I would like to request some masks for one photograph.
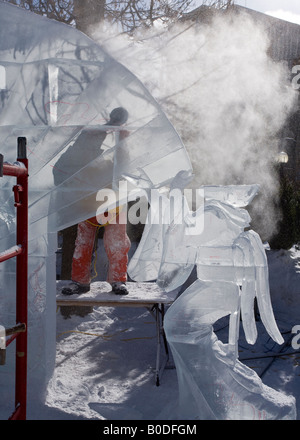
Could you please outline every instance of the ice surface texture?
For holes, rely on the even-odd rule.
[[[113,59],[88,37],[72,28],[25,11],[19,8],[0,2],[1,14],[1,28],[0,63],[3,69],[2,75],[5,88],[1,89],[0,116],[1,150],[8,162],[15,160],[16,136],[27,136],[30,165],[30,220],[36,230],[46,221],[48,231],[56,231],[94,215],[100,203],[96,199],[97,191],[127,176],[134,182],[148,178],[155,186],[167,182],[180,170],[190,168],[190,162],[179,137],[156,102],[134,75]],[[115,133],[121,128],[106,125],[111,111],[118,107],[124,107],[129,114],[126,128],[130,134],[125,141],[116,142]],[[1,194],[2,207],[11,191]]]
[[[238,360],[238,340],[241,315],[247,343],[254,344],[257,338],[257,332],[254,313],[254,301],[256,297],[262,322],[272,339],[280,345],[284,341],[276,325],[270,298],[267,261],[264,248],[259,235],[251,230],[244,232],[250,223],[250,216],[244,207],[252,200],[258,190],[257,184],[225,187],[204,187],[204,202],[196,211],[196,217],[203,220],[196,223],[192,212],[187,210],[187,202],[182,195],[182,209],[186,213],[182,222],[175,221],[179,214],[174,209],[174,218],[170,225],[147,224],[140,245],[130,263],[129,274],[135,279],[156,279],[159,286],[168,291],[180,288],[187,280],[196,264],[198,278],[181,293],[166,313],[164,327],[176,366],[179,388],[179,407],[178,418],[183,419],[252,419],[296,419],[295,400],[264,385],[257,374]],[[213,324],[224,316],[229,316],[229,326],[228,343],[222,343],[213,332]],[[156,203],[151,208],[154,216],[164,217],[170,203],[165,194],[162,198],[161,209]]]
[[[55,359],[55,267],[56,235],[57,231],[94,216],[103,201],[97,199],[97,192],[103,188],[117,188],[120,181],[128,182],[128,188],[158,187],[169,182],[179,170],[191,170],[190,160],[178,135],[157,103],[138,79],[84,34],[70,27],[34,14],[0,0],[0,123],[1,151],[5,161],[14,162],[16,158],[17,136],[27,137],[29,168],[29,348],[30,353],[29,368],[29,402],[40,395],[47,378],[52,373]],[[12,185],[16,182],[10,178],[1,179],[0,252],[15,244],[15,209],[13,205]],[[14,291],[15,266],[11,261],[0,266],[1,283],[0,298],[0,323],[8,327],[15,318]],[[110,112],[117,107],[125,108],[129,115],[125,126],[108,125]],[[12,368],[9,362],[2,370],[2,379],[6,382]],[[128,131],[126,139],[118,134],[121,128]]]

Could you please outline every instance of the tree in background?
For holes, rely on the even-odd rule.
[[[157,21],[167,24],[178,20],[187,12],[193,8],[195,4],[195,0],[105,0],[88,0],[84,1],[78,0],[73,0],[74,4],[74,14],[77,28],[87,33],[89,32],[89,26],[105,20],[114,24],[118,24],[123,32],[132,33],[138,28],[143,27],[145,28],[153,26]],[[233,5],[234,0],[205,0],[201,3],[206,6],[219,9],[225,9]]]
[[[73,12],[73,0],[5,0],[8,2],[16,5],[35,13],[48,17],[48,18],[63,22],[67,24],[75,24]]]
[[[105,20],[113,24],[118,24],[122,32],[132,33],[136,29],[140,27],[151,27],[158,21],[165,23],[169,23],[178,20],[195,6],[195,0],[92,0],[5,0],[14,4],[36,13],[74,26],[78,29],[88,34],[90,26]],[[226,9],[234,4],[234,0],[203,0],[202,4],[209,7],[219,9]]]

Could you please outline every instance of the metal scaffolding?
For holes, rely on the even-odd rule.
[[[16,211],[16,245],[9,249],[0,253],[0,263],[16,256],[16,324],[11,328],[6,328],[4,337],[8,337],[5,343],[5,348],[0,348],[0,364],[5,364],[5,352],[6,348],[12,341],[16,340],[15,375],[15,408],[9,420],[26,420],[27,396],[27,326],[28,304],[28,162],[26,150],[26,138],[19,136],[17,148],[17,162],[11,164],[3,162],[3,155],[0,155],[0,177],[7,176],[12,176],[16,177],[17,181],[13,188]]]

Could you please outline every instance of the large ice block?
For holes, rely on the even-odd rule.
[[[127,69],[117,62],[97,44],[85,35],[70,26],[37,15],[16,6],[0,1],[0,124],[1,151],[5,161],[14,162],[16,158],[17,136],[27,137],[29,168],[29,348],[29,405],[33,399],[43,397],[47,380],[52,371],[55,357],[55,266],[56,232],[100,213],[103,202],[98,195],[100,190],[107,188],[118,189],[119,182],[127,182],[129,188],[159,188],[171,181],[180,170],[191,171],[191,163],[179,136],[156,101],[138,79]],[[15,244],[15,212],[12,189],[16,181],[12,178],[0,179],[1,190],[0,195],[1,209],[0,216],[0,252]],[[14,316],[14,262],[5,262],[0,268],[1,283],[0,296],[0,322],[10,326]],[[0,386],[14,375],[12,363],[8,363],[0,373]],[[128,121],[115,121],[110,117],[112,110],[124,108],[128,113]],[[10,402],[6,399],[11,410]]]
[[[168,291],[178,288],[186,282],[195,265],[197,269],[197,279],[185,289],[167,311],[164,323],[165,332],[173,354],[178,378],[179,396],[178,419],[296,419],[295,400],[264,385],[258,375],[238,360],[238,341],[241,316],[247,343],[254,344],[257,338],[257,332],[254,314],[254,302],[256,297],[263,324],[273,340],[279,344],[283,343],[283,338],[279,331],[273,314],[268,281],[268,267],[264,247],[258,234],[249,229],[251,218],[244,208],[253,199],[258,189],[258,185],[236,186],[232,185],[228,187],[204,187],[204,203],[195,212],[189,211],[184,203],[185,210],[181,223],[176,222],[176,212],[169,225],[163,229],[149,223],[130,266],[131,277],[137,276],[142,282],[142,277],[147,275],[148,268],[151,267],[151,277],[156,279],[158,285]],[[228,343],[221,343],[213,331],[213,326],[218,319],[229,316]],[[189,232],[195,217],[203,220],[197,234]],[[161,213],[162,219],[170,202],[166,195],[163,200],[164,209]],[[149,218],[152,211],[158,216],[158,209],[155,204],[150,206]]]
[[[219,281],[205,281],[197,280],[174,302],[167,312],[164,326],[171,349],[176,367],[179,389],[179,402],[177,416],[179,420],[284,420],[296,418],[295,402],[293,397],[285,395],[263,384],[258,375],[251,369],[243,364],[237,359],[230,343],[225,344],[218,340],[213,330],[212,324],[219,318],[230,314],[234,316],[239,306],[239,288],[235,283]]]

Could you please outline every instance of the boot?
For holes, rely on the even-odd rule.
[[[66,287],[63,288],[61,293],[65,295],[82,294],[88,292],[90,289],[90,284],[87,284],[87,285],[76,282],[72,282],[71,284]]]
[[[111,284],[113,293],[117,294],[118,295],[127,295],[129,293],[127,289],[126,284],[122,282],[114,282]]]

